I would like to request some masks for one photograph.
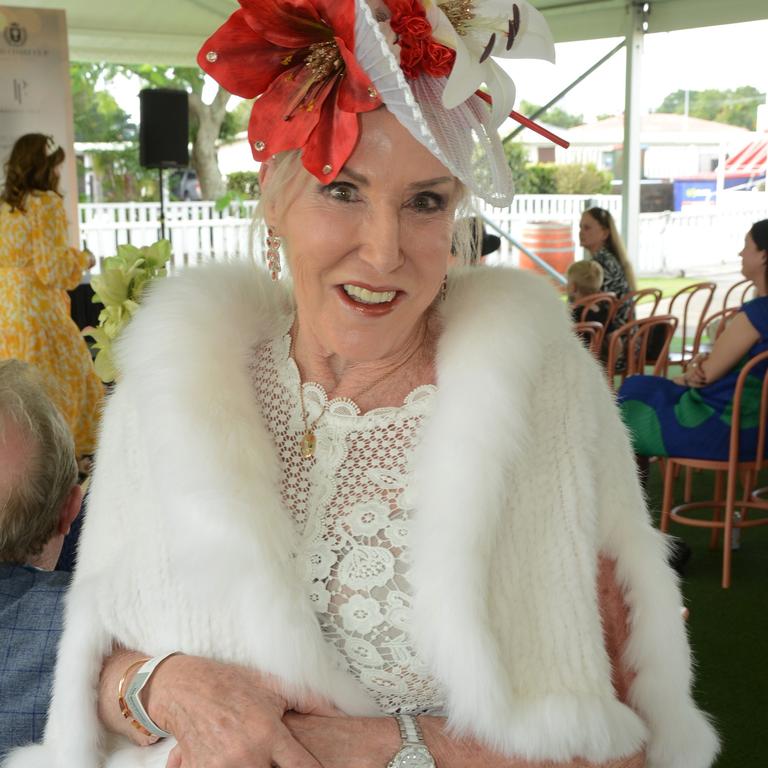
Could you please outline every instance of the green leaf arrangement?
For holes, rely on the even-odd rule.
[[[103,303],[104,308],[99,315],[98,327],[84,331],[83,335],[92,337],[97,353],[94,363],[97,374],[105,384],[113,382],[118,374],[113,356],[113,343],[130,321],[138,308],[142,293],[149,282],[166,275],[165,265],[171,257],[171,243],[166,240],[160,240],[149,246],[139,248],[131,245],[118,246],[117,255],[103,260],[101,274],[92,278],[91,285],[94,291],[93,303]]]

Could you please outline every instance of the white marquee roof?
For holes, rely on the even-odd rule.
[[[73,60],[86,60],[175,65],[191,65],[202,42],[238,6],[236,0],[10,0],[9,6],[39,8],[64,8],[67,12],[70,35],[70,55]],[[628,0],[533,0],[533,4],[544,12],[558,42],[586,39],[625,36]],[[652,0],[649,33],[762,19],[766,17],[765,0]]]

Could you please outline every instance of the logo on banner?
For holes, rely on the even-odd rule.
[[[3,33],[3,37],[8,45],[14,47],[21,47],[26,43],[28,35],[26,29],[17,22],[13,22],[8,26],[6,27]]]

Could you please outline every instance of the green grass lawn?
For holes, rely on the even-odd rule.
[[[670,297],[683,288],[700,281],[694,279],[675,277],[653,276],[637,279],[638,290],[648,288],[661,288],[663,298]]]
[[[701,707],[713,716],[723,742],[723,750],[715,768],[761,768],[768,765],[768,619],[768,526],[744,530],[740,549],[732,554],[732,586],[727,591],[720,588],[722,550],[709,551],[709,530],[672,524],[671,532],[684,538],[694,550],[682,586],[686,604],[690,610],[689,631],[697,666],[695,696]],[[652,464],[649,486],[649,498],[652,510],[661,508],[661,480],[657,464]],[[694,475],[694,498],[703,499],[712,491],[711,473],[703,472]],[[768,485],[767,475],[762,478],[761,485]]]

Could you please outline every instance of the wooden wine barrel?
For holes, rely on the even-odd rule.
[[[554,221],[527,222],[523,231],[521,241],[523,246],[534,253],[558,272],[563,275],[568,267],[574,260],[574,246],[571,225]],[[543,273],[545,271],[527,257],[524,252],[520,251],[519,267]]]

